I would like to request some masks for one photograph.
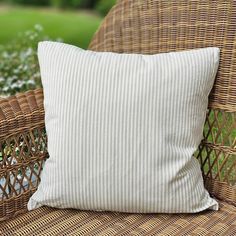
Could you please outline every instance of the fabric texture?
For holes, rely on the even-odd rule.
[[[207,110],[208,97],[213,85],[219,62],[219,48],[213,48],[199,49],[188,51],[150,55],[103,53],[82,50],[76,47],[60,43],[42,42],[39,46],[38,53],[44,90],[45,120],[48,139],[48,149],[50,157],[45,164],[38,190],[33,195],[28,204],[28,209],[32,210],[43,205],[60,208],[77,208],[82,210],[113,211],[140,213],[188,213],[199,212],[208,208],[218,210],[218,204],[208,193],[204,188],[200,167],[198,162],[193,156],[202,138],[203,128]]]

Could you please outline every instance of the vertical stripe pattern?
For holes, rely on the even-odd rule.
[[[163,213],[198,212],[208,208],[218,210],[218,204],[204,188],[199,164],[193,155],[202,138],[203,128],[206,115],[209,94],[215,78],[219,61],[219,48],[198,49],[189,51],[151,55],[100,53],[82,50],[76,47],[60,43],[42,42],[39,46],[38,52],[44,91],[45,119],[48,138],[48,149],[50,157],[45,164],[39,188],[29,201],[28,206],[30,210],[43,205],[61,208],[76,208],[84,210],[111,211],[146,213],[156,212]]]

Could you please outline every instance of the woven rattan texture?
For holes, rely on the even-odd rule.
[[[219,0],[207,1],[195,0],[191,1],[183,0],[178,1],[154,0],[139,1],[133,0],[120,0],[108,15],[95,35],[91,43],[89,49],[97,51],[109,51],[121,53],[136,53],[151,54],[214,46],[221,48],[221,57],[219,70],[211,96],[209,105],[210,109],[207,118],[204,131],[204,139],[196,155],[201,164],[204,177],[207,189],[215,196],[221,199],[229,201],[236,205],[236,91],[236,1],[231,0],[225,1]]]
[[[37,89],[37,90],[19,94],[15,96],[11,96],[10,98],[6,99],[0,98],[0,140],[5,139],[9,136],[11,136],[16,133],[33,128],[33,127],[38,126],[39,123],[44,124],[44,115],[43,98],[43,94],[42,89]]]
[[[190,235],[194,236],[198,235],[205,236],[205,235],[212,236],[232,236],[236,235],[236,207],[225,203],[220,203],[221,210],[217,212],[213,211],[209,211],[198,214],[181,214],[175,215],[169,214],[124,214],[105,212],[94,212],[70,210],[61,210],[43,207],[18,217],[5,223],[0,224],[0,234],[3,236],[9,236],[16,235],[20,236],[35,235],[51,236],[56,235],[84,235],[95,236],[102,235],[104,236],[121,235],[125,236],[130,235],[146,235],[150,236],[154,235],[169,236],[174,235],[185,236]]]
[[[205,185],[209,192],[213,195],[220,199],[230,202],[236,205],[236,113],[223,112],[223,111],[215,109],[211,109],[208,113],[204,129],[204,138],[202,142],[196,155],[200,162],[203,175],[205,179]]]
[[[15,96],[8,99],[1,99],[0,102],[0,181],[0,220],[7,219],[19,213],[26,211],[26,207],[29,197],[36,189],[40,180],[40,175],[44,161],[47,157],[47,139],[44,124],[43,95],[42,90],[36,90]]]
[[[235,17],[236,1],[231,0],[225,1],[194,1],[120,0],[118,4],[107,17],[91,43],[90,49],[101,51],[107,51],[154,54],[155,53],[210,46],[217,46],[221,48],[221,57],[220,68],[214,89],[212,93],[210,106],[215,108],[209,111],[204,131],[204,139],[196,155],[200,162],[205,180],[205,186],[215,196],[223,200],[236,204],[236,94],[235,68],[236,60]],[[47,157],[46,138],[44,124],[43,93],[41,89],[5,99],[0,99],[0,209],[0,220],[5,220],[26,211],[26,205],[30,195],[35,191],[40,180],[39,176],[44,161]],[[44,208],[36,210],[9,222],[2,224],[0,229],[6,234],[7,227],[12,230],[19,230],[20,234],[7,234],[11,235],[32,235],[34,228],[39,234],[46,235],[46,227],[55,232],[62,230],[65,225],[71,225],[72,231],[76,226],[76,222],[84,217],[85,221],[80,222],[85,233],[97,228],[103,223],[109,235],[115,234],[119,228],[124,235],[128,232],[138,235],[147,231],[159,227],[159,235],[171,235],[173,231],[178,233],[183,229],[182,235],[202,235],[215,235],[206,233],[211,229],[219,235],[235,235],[235,207],[225,204],[221,211],[202,215],[174,216],[160,215],[156,217],[136,215],[120,215],[108,213],[94,213],[70,211],[69,210],[61,211]],[[40,221],[35,221],[38,216]]]
[[[118,52],[151,54],[212,46],[221,48],[221,60],[218,74],[215,85],[210,97],[210,107],[231,111],[236,111],[236,32],[235,28],[236,20],[236,0],[214,0],[210,1],[194,0],[189,1],[187,0],[144,0],[120,0],[105,19],[101,27],[94,37],[90,45],[90,50],[101,51],[109,51]]]

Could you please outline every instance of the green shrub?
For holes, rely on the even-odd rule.
[[[9,2],[17,4],[28,5],[32,5],[45,6],[50,4],[50,0],[5,0],[5,2]]]
[[[97,0],[51,0],[50,2],[52,6],[58,7],[61,8],[93,8],[97,2]]]
[[[52,6],[60,8],[66,8],[70,7],[71,3],[71,1],[69,0],[51,0],[50,2]],[[80,2],[80,0],[76,0],[79,2]]]
[[[0,2],[4,2],[16,4],[29,5],[47,6],[49,5],[60,8],[94,8],[98,2],[100,0],[0,0]],[[111,0],[107,0],[108,2]]]
[[[51,0],[50,2],[52,6],[60,8],[64,8],[66,6],[66,2],[68,1],[65,0]]]
[[[5,96],[12,95],[18,92],[22,92],[30,89],[34,89],[41,86],[40,74],[37,56],[37,46],[39,41],[48,40],[50,39],[48,37],[44,36],[42,27],[40,25],[36,25],[33,30],[25,32],[18,36],[15,40],[11,42],[7,45],[0,45],[0,94]]]
[[[116,3],[116,0],[101,0],[97,3],[96,8],[100,14],[104,15],[105,16]]]

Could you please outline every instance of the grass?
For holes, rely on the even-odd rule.
[[[65,43],[67,43],[79,46],[86,49],[93,35],[101,22],[102,18],[99,16],[88,12],[78,11],[63,11],[47,8],[38,8],[6,7],[0,6],[0,44],[4,44],[15,38],[19,32],[23,32],[33,28],[35,24],[39,24],[43,26],[45,34],[54,39],[58,38],[62,38]]]

